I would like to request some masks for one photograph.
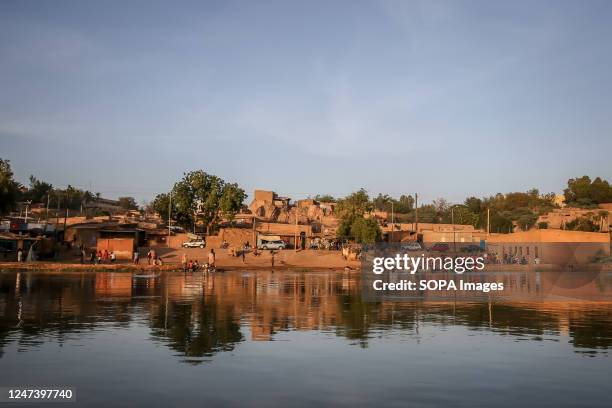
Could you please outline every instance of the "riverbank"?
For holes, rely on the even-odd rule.
[[[181,263],[182,255],[186,254],[188,260],[197,260],[200,265],[206,263],[207,251],[198,249],[185,249],[158,253],[164,261],[163,265],[149,265],[146,258],[140,260],[140,264],[134,264],[128,261],[119,261],[115,263],[102,263],[97,265],[88,263],[82,264],[77,260],[45,261],[40,261],[24,263],[10,262],[0,262],[0,270],[39,270],[72,271],[88,270],[105,271],[134,271],[149,270],[170,271],[183,269]],[[360,270],[361,262],[346,260],[339,251],[318,251],[312,250],[296,252],[289,250],[275,252],[274,257],[274,269],[298,269],[331,270],[345,269]],[[232,256],[222,250],[218,250],[216,256],[216,265],[218,270],[237,270],[241,269],[260,270],[270,270],[272,266],[272,254],[268,251],[263,251],[258,257],[250,253],[244,258]]]

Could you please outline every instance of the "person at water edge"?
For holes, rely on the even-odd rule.
[[[83,264],[84,264],[84,260],[86,255],[85,252],[85,251],[82,247],[80,250],[80,263]]]
[[[273,250],[269,251],[271,252],[271,267],[274,268],[275,260],[275,251]]]
[[[150,248],[147,254],[148,265],[152,264],[151,263],[152,256],[152,252]]]
[[[138,250],[135,250],[133,254],[133,263],[135,264],[139,264],[139,254]]]
[[[17,252],[17,262],[21,263],[22,261],[23,263],[23,251],[20,247]]]
[[[183,270],[185,271],[186,270],[187,262],[187,254],[183,252],[181,260]]]
[[[215,254],[214,249],[211,249],[208,255],[208,264],[210,268],[214,268],[215,266],[215,260],[216,258]]]
[[[191,260],[190,259],[187,265],[187,270],[192,271],[193,269],[193,261]]]
[[[109,259],[109,253],[107,249],[105,249],[103,255],[103,259],[106,263]]]
[[[95,255],[96,257],[95,251],[91,251],[90,256],[90,260],[89,258],[90,264],[94,264],[95,262]]]
[[[116,261],[116,253],[115,255],[114,251],[111,251],[109,256],[110,258],[110,262],[113,263]]]

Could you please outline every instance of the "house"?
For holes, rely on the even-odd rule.
[[[530,263],[534,263],[536,257],[541,263],[556,264],[577,264],[588,263],[596,256],[610,256],[610,234],[604,233],[543,229],[504,234],[491,234],[486,240],[486,247],[488,252],[502,258],[506,255],[525,259]]]

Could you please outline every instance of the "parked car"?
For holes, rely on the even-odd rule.
[[[473,252],[479,252],[483,249],[478,245],[472,244],[473,245],[468,245],[464,247],[461,248],[461,251],[470,253]]]
[[[206,244],[204,240],[202,239],[194,239],[196,240],[192,240],[185,242],[182,243],[182,247],[185,248],[204,248]]]
[[[260,244],[259,244],[258,248],[264,250],[276,250],[285,249],[286,246],[283,240],[272,240],[271,241],[265,240],[261,240]]]
[[[422,246],[417,242],[411,242],[409,243],[401,246],[402,250],[413,251],[417,251],[422,250]]]
[[[435,243],[431,248],[430,246],[429,251],[442,252],[449,251],[450,248],[448,244],[444,243]]]

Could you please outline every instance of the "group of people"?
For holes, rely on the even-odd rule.
[[[237,251],[235,248],[230,248],[230,255],[234,257],[240,256],[242,258],[242,262],[246,264],[246,255],[250,250],[255,257],[261,255],[257,248],[250,245],[249,241],[245,241],[242,246],[240,250]],[[221,246],[222,248],[226,248],[228,245],[226,241],[224,240]]]
[[[496,254],[488,254],[488,263],[497,264],[517,264],[526,265],[530,263],[530,261],[527,257],[523,255],[515,254],[504,253],[501,257]],[[539,257],[533,257],[533,263],[537,265],[541,262]]]
[[[181,260],[182,267],[184,272],[190,271],[195,272],[199,270],[203,266],[206,271],[210,271],[214,270],[216,266],[215,267],[216,255],[214,249],[211,249],[207,257],[207,263],[201,266],[197,260],[188,260],[187,254],[183,253]]]
[[[114,251],[110,251],[106,250],[102,251],[100,250],[98,251],[91,251],[89,261],[91,264],[112,263],[116,262],[116,255]],[[84,263],[85,254],[85,250],[81,248],[81,263]]]
[[[163,261],[161,256],[158,256],[155,250],[151,248],[147,253],[147,264],[150,265],[163,265]],[[137,265],[140,264],[140,253],[138,249],[135,249],[133,253],[133,258],[132,256],[133,263]]]

